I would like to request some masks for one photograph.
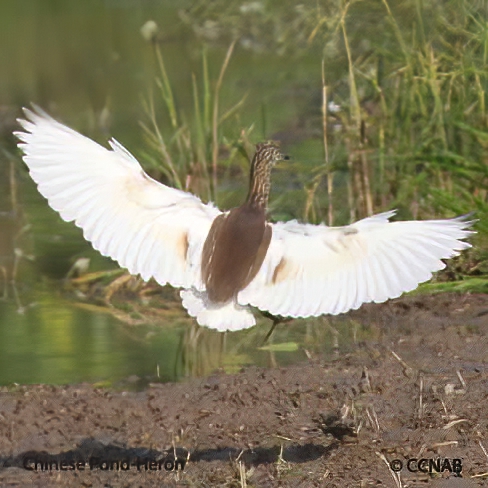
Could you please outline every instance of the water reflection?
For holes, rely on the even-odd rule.
[[[165,357],[169,365],[175,361],[175,334],[155,334],[151,341],[135,340],[121,329],[120,324],[111,315],[91,312],[78,308],[58,296],[55,290],[39,288],[36,293],[36,304],[28,308],[20,315],[14,303],[9,302],[0,304],[0,384],[19,383],[68,383],[84,381],[116,380],[131,375],[139,375],[156,374],[156,366],[161,357]],[[168,370],[161,369],[163,380],[174,380],[173,372],[168,366]],[[148,331],[141,327],[136,333],[141,339]]]
[[[58,284],[39,283],[31,295],[31,300],[20,314],[14,300],[0,301],[0,384],[23,383],[71,383],[84,381],[126,386],[127,378],[136,387],[155,381],[173,381],[190,376],[205,376],[219,369],[231,373],[247,365],[274,367],[293,363],[311,357],[332,357],[347,350],[352,343],[350,322],[344,323],[340,330],[341,342],[334,348],[335,331],[320,319],[313,321],[296,321],[275,331],[270,342],[278,347],[260,348],[267,331],[266,322],[250,330],[224,334],[200,327],[186,317],[182,309],[180,318],[155,325],[127,325],[116,319],[112,314],[79,305],[60,296]]]

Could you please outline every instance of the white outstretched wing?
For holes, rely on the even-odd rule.
[[[357,222],[345,227],[329,227],[322,225],[301,224],[295,221],[274,224],[272,240],[262,268],[251,284],[238,294],[238,304],[251,305],[276,315],[297,317],[316,316],[323,314],[337,314],[358,308],[364,302],[382,302],[416,288],[419,283],[429,280],[433,272],[446,267],[442,260],[454,256],[471,245],[461,241],[474,232],[466,230],[472,224],[463,217],[445,220],[388,222],[394,212],[387,212]]]
[[[15,133],[20,140],[19,146],[24,153],[24,160],[40,192],[65,221],[72,221],[83,230],[84,237],[101,253],[114,259],[133,274],[140,274],[145,281],[153,277],[162,285],[168,283],[176,287],[201,289],[200,264],[202,247],[213,220],[220,212],[210,205],[205,205],[195,196],[161,184],[151,178],[144,172],[136,159],[114,139],[110,141],[111,151],[56,121],[44,113],[25,110],[26,120],[18,120],[25,131]]]

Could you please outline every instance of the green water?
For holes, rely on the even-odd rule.
[[[212,39],[212,25],[202,18],[195,24],[181,21],[184,12],[196,2],[125,0],[25,0],[0,3],[0,145],[0,362],[0,384],[25,383],[119,382],[132,377],[137,382],[177,380],[186,376],[205,375],[219,369],[235,371],[244,365],[274,366],[304,360],[308,355],[334,354],[334,333],[320,321],[297,321],[282,327],[273,335],[272,343],[283,345],[274,350],[259,350],[270,325],[266,320],[251,330],[225,335],[190,324],[182,310],[180,319],[160,324],[129,326],[107,313],[82,306],[63,290],[62,280],[77,258],[90,257],[92,271],[114,267],[113,263],[94,252],[74,225],[62,222],[40,197],[21,162],[11,134],[21,107],[36,103],[66,123],[101,142],[113,135],[143,160],[144,140],[139,121],[148,121],[141,101],[155,94],[158,113],[164,126],[165,116],[157,99],[156,66],[153,48],[140,36],[140,27],[151,18],[160,25],[161,48],[181,111],[192,111],[192,74],[202,79],[202,53],[206,51],[211,79],[216,80],[230,40],[225,33],[218,40]],[[320,49],[310,47],[301,51],[277,49],[277,37],[286,33],[290,47],[294,36],[283,19],[264,12],[274,31],[261,27],[262,39],[251,25],[252,36],[243,36],[236,46],[221,91],[222,111],[248,95],[241,111],[225,128],[231,139],[243,128],[252,126],[252,143],[278,135],[294,158],[301,161],[307,171],[275,172],[276,188],[287,188],[286,194],[275,190],[272,201],[281,204],[281,216],[294,217],[307,197],[303,187],[310,179],[314,168],[323,161],[320,137]],[[341,348],[352,336],[350,324],[335,324],[341,331]],[[233,2],[229,3],[239,15],[250,15]],[[237,196],[246,190],[236,185]],[[199,35],[203,26],[210,31]],[[245,18],[239,28],[251,21]]]

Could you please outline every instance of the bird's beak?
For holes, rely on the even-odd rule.
[[[274,166],[278,168],[281,168],[286,166],[286,164],[285,162],[290,160],[290,157],[287,155],[282,154],[280,159],[277,161],[276,162]]]

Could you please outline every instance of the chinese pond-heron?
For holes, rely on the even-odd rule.
[[[40,192],[65,221],[74,221],[94,248],[145,280],[153,278],[161,285],[169,284],[180,289],[184,308],[202,325],[221,330],[237,330],[253,326],[256,322],[250,307],[284,317],[305,317],[342,313],[368,302],[382,302],[416,288],[419,283],[429,280],[433,272],[446,267],[442,259],[451,258],[471,245],[463,241],[473,232],[468,229],[472,223],[464,217],[442,220],[388,222],[394,211],[385,212],[343,227],[305,224],[295,221],[271,223],[266,220],[271,168],[283,157],[276,143],[258,143],[252,162],[248,196],[242,206],[224,212],[191,194],[159,183],[145,173],[136,159],[120,144],[112,138],[109,150],[58,122],[40,110],[25,110],[26,120],[18,120],[25,131],[16,132],[24,160]]]

